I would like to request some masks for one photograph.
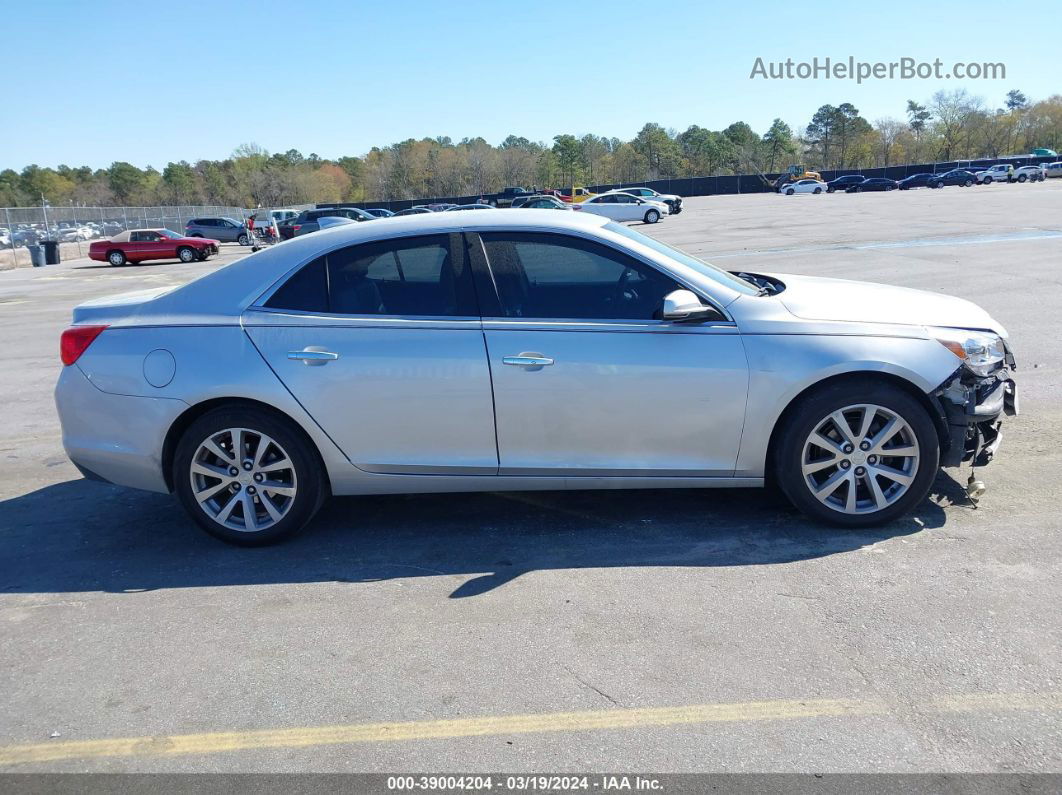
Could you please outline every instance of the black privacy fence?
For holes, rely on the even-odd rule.
[[[781,173],[771,173],[763,175],[753,174],[720,176],[669,178],[637,182],[587,185],[588,190],[597,193],[624,187],[647,187],[664,194],[674,194],[685,197],[772,192],[774,182]],[[1015,166],[1041,164],[1059,161],[1059,157],[1024,156],[992,159],[952,161],[873,168],[825,170],[820,172],[824,180],[828,181],[844,175],[860,174],[868,178],[885,177],[898,180],[918,173],[941,173],[956,168],[983,169],[1001,162],[1008,162]],[[415,206],[446,203],[469,204],[497,194],[478,194],[473,196],[427,198],[379,201],[357,202],[318,203],[317,208],[343,207],[382,208],[397,211]]]

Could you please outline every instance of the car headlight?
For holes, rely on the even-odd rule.
[[[928,330],[933,338],[958,357],[972,373],[983,376],[989,375],[1002,364],[1006,356],[1002,337],[991,332],[953,328],[933,327]]]

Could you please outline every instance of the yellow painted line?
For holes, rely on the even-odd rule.
[[[330,745],[392,742],[504,735],[628,729],[721,722],[789,720],[803,718],[886,715],[892,710],[883,700],[811,699],[807,700],[781,700],[655,708],[620,709],[380,723],[123,738],[0,746],[0,765],[80,759],[193,755],[248,750],[303,748]],[[1040,694],[983,694],[935,697],[924,703],[926,710],[941,713],[959,713],[1016,710],[1062,710],[1062,693]]]

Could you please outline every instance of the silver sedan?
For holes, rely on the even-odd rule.
[[[1012,357],[1003,327],[977,306],[955,298],[887,286],[799,276],[727,272],[605,218],[578,213],[489,210],[396,217],[385,223],[343,225],[266,249],[177,289],[130,294],[81,304],[61,342],[62,372],[55,392],[67,454],[86,477],[158,492],[174,492],[197,523],[221,539],[246,545],[272,542],[306,526],[328,495],[551,489],[757,487],[773,480],[796,506],[817,520],[852,527],[891,521],[923,501],[940,466],[987,462],[999,447],[1001,416],[1017,410]]]

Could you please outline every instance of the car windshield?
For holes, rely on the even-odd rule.
[[[701,274],[735,291],[749,295],[758,295],[762,293],[760,288],[716,266],[710,264],[676,248],[667,245],[649,236],[643,234],[625,225],[611,222],[604,225],[605,229],[633,240],[687,266]]]
[[[163,237],[171,239],[180,239],[182,236],[167,229],[158,229],[158,234]]]

